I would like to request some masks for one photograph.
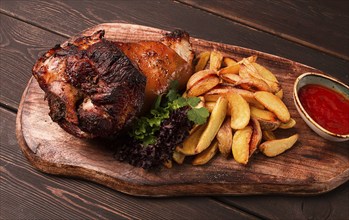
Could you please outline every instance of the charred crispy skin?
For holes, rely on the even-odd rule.
[[[33,74],[39,83],[40,87],[45,91],[50,109],[49,116],[56,122],[66,131],[76,136],[86,138],[101,137],[115,135],[131,122],[139,112],[144,102],[144,91],[146,82],[146,78],[116,46],[111,42],[103,39],[104,31],[99,31],[91,36],[83,37],[76,39],[73,43],[62,47],[58,45],[50,50],[37,61],[33,68]]]
[[[191,49],[188,32],[180,31],[175,31],[165,35],[161,42],[147,41],[135,43],[116,43],[103,39],[105,31],[101,30],[90,36],[78,38],[73,42],[63,46],[57,45],[41,57],[34,66],[32,72],[41,87],[45,92],[50,109],[49,116],[66,131],[78,137],[86,138],[103,137],[117,134],[130,124],[140,111],[144,112],[150,108],[157,96],[167,91],[171,81],[177,80],[183,89],[192,72],[192,62],[194,54]]]

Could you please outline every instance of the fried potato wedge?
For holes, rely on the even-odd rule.
[[[206,127],[206,125],[199,125],[197,129],[186,138],[183,143],[183,146],[178,146],[176,147],[176,151],[181,153],[185,155],[193,155],[197,154],[195,151],[195,149]]]
[[[229,83],[233,85],[235,85],[239,82],[243,80],[242,79],[239,75],[228,73],[227,74],[221,75],[220,74],[220,78]]]
[[[207,123],[207,126],[202,134],[198,143],[195,149],[195,154],[200,153],[209,147],[209,146],[216,135],[224,120],[226,116],[226,114],[228,103],[227,99],[223,97],[220,97],[217,101],[217,102],[211,114]]]
[[[248,73],[247,77],[249,75],[259,79],[263,79],[263,78],[259,73],[257,69],[251,64],[254,62],[250,62],[248,59],[244,58],[243,60],[242,58],[242,64],[243,64],[241,68],[245,67],[244,68],[245,72],[243,73]]]
[[[258,120],[252,117],[250,122],[253,130],[251,140],[249,144],[249,154],[250,156],[256,151],[258,147],[261,142],[262,138],[262,132],[260,124]]]
[[[250,120],[250,107],[246,100],[243,97],[236,93],[229,93],[227,96],[229,104],[229,110],[231,114],[231,128],[237,130],[237,129],[241,129],[248,125],[248,124]]]
[[[195,72],[197,72],[203,70],[207,64],[208,61],[210,57],[211,52],[209,51],[204,51],[200,53],[197,58],[197,63],[195,67]]]
[[[223,156],[227,158],[231,153],[233,135],[232,130],[230,126],[230,117],[226,117],[226,118],[219,130],[216,136],[216,138],[218,142],[218,148],[220,152]]]
[[[219,76],[220,75],[231,74],[238,75],[239,73],[240,68],[240,64],[236,63],[234,64],[221,69],[217,72]]]
[[[263,105],[269,110],[275,114],[281,122],[288,122],[290,119],[290,114],[286,106],[279,97],[269,92],[261,91],[259,91],[254,93],[254,97]]]
[[[262,130],[262,139],[266,141],[275,140],[276,138],[273,132],[271,131],[266,130]]]
[[[221,52],[217,51],[215,51],[215,50],[211,52],[210,57],[210,64],[209,69],[212,70],[216,70],[220,69],[223,59],[223,56]]]
[[[279,126],[279,128],[284,129],[289,129],[295,126],[296,125],[296,121],[292,118],[291,117],[289,121],[285,123],[281,123]]]
[[[218,85],[220,80],[219,79],[217,75],[212,75],[214,76],[209,76],[201,80],[192,86],[188,91],[188,97],[194,97],[199,96],[205,93],[210,90],[217,85]]]
[[[204,106],[211,114],[216,104],[216,101],[208,101],[210,102],[205,102],[205,106]],[[230,116],[229,106],[228,105],[226,115],[229,116]]]
[[[202,80],[206,78],[211,76],[215,76],[216,74],[216,72],[212,70],[202,70],[200,71],[199,71],[193,74],[189,79],[187,83],[187,88],[186,86],[187,90],[188,90],[197,83]]]
[[[248,61],[247,59],[243,59],[242,63],[244,64],[240,68],[241,71],[239,72],[240,76],[244,78],[253,77],[255,78],[263,81],[268,85],[269,89],[270,90],[261,90],[264,91],[269,91],[273,93],[274,93],[278,92],[281,88],[278,82],[279,81],[274,81],[264,78],[262,74],[264,74],[267,75],[266,72],[264,72],[260,73],[256,67],[257,66],[261,69],[263,67],[259,65],[253,65],[253,62]],[[262,71],[267,70],[265,71],[269,71],[268,70],[264,68]],[[266,77],[272,78],[269,75]]]
[[[207,101],[209,102],[205,102],[205,107],[211,114],[213,110],[215,105],[216,105],[216,101]]]
[[[247,126],[242,129],[238,130],[234,133],[233,140],[232,149],[232,153],[235,160],[239,163],[243,164],[247,164],[249,157],[249,142],[250,142],[253,130],[251,126]]]
[[[274,82],[278,82],[278,80],[274,74],[269,70],[263,66],[255,62],[251,62],[251,63],[256,69],[263,78],[270,81]]]
[[[218,97],[225,96],[224,94],[207,94],[211,92],[209,92],[205,94],[204,93],[205,104],[208,102],[215,102],[220,98]]]
[[[222,63],[224,66],[231,66],[235,64],[237,64],[237,62],[233,59],[229,57],[224,57]]]
[[[256,55],[252,55],[252,56],[245,58],[244,58],[237,63],[242,64],[244,63],[242,62],[246,62],[246,60],[250,63],[256,62],[256,61],[258,57]]]
[[[192,162],[193,165],[203,165],[210,161],[216,154],[218,150],[218,142],[215,140],[213,140],[209,147],[199,154],[195,156],[195,157]]]
[[[281,88],[281,87],[278,81],[278,80],[274,74],[269,70],[263,66],[257,63],[251,63],[257,70],[260,75],[261,75],[265,81],[269,86],[271,88],[271,92],[272,92],[275,94],[282,89]]]
[[[275,114],[267,110],[260,109],[252,106],[250,106],[250,111],[251,117],[252,117],[258,120],[262,129],[263,130],[272,131],[278,128],[280,124],[280,122]]]
[[[259,146],[259,150],[264,154],[269,157],[273,157],[278,155],[284,152],[292,147],[297,141],[299,136],[298,134],[295,134],[287,138],[279,139],[272,140],[264,142],[260,145]]]
[[[251,116],[258,119],[263,119],[269,121],[277,121],[278,119],[276,115],[272,112],[268,110],[262,109],[257,108],[253,106],[251,106],[250,109]]]
[[[186,156],[183,154],[179,152],[175,151],[173,153],[172,159],[178,164],[183,164],[184,160]]]
[[[253,77],[249,77],[251,78],[244,78],[234,84],[238,85],[244,89],[254,92],[257,91],[271,91],[271,89],[268,84],[264,81],[260,79]]]
[[[205,101],[217,101],[220,96],[225,96],[229,93],[236,93],[242,96],[247,102],[253,106],[258,107],[256,108],[264,109],[264,106],[255,99],[254,94],[253,92],[242,89],[236,88],[230,85],[224,84],[219,84],[204,95]]]

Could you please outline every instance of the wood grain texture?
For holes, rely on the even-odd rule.
[[[299,220],[314,219],[346,219],[349,215],[348,205],[349,203],[349,182],[328,193],[316,196],[307,197],[301,196],[291,196],[287,197],[281,196],[269,196],[231,197],[220,197],[220,201],[241,208],[246,211],[252,213],[257,213],[267,219],[295,219]],[[257,205],[250,204],[252,199]]]
[[[325,141],[313,133],[300,118],[293,103],[292,96],[292,88],[296,77],[304,72],[316,70],[298,63],[282,58],[252,50],[193,38],[192,41],[195,51],[214,49],[221,51],[225,54],[237,59],[251,55],[258,55],[258,61],[276,73],[285,93],[284,102],[288,105],[291,114],[298,124],[294,130],[286,131],[282,135],[289,135],[296,132],[301,135],[299,143],[291,150],[286,153],[275,158],[266,158],[261,155],[256,155],[247,166],[241,166],[232,160],[228,162],[221,157],[217,157],[207,166],[193,166],[188,164],[170,169],[165,169],[155,172],[148,172],[114,160],[112,150],[108,149],[108,143],[81,140],[67,134],[56,124],[52,122],[48,115],[48,108],[46,103],[43,99],[44,95],[36,81],[32,79],[23,95],[17,120],[17,134],[21,148],[26,156],[33,165],[44,172],[62,175],[76,176],[94,181],[123,192],[134,195],[164,196],[183,195],[206,195],[279,193],[292,194],[315,194],[328,191],[347,181],[349,177],[349,152],[345,143],[333,143]],[[83,33],[88,35],[100,29],[106,30],[106,39],[118,41],[156,40],[160,38],[163,31],[158,29],[135,25],[110,23],[96,26],[87,30]]]
[[[296,0],[266,1],[238,0],[232,1],[220,0],[216,1],[200,0],[180,0],[178,1],[192,6],[238,22],[280,37],[336,56],[344,59],[349,60],[349,1],[316,1]]]
[[[25,23],[4,15],[0,14],[0,44],[1,48],[0,55],[1,53],[0,60],[1,65],[0,72],[0,79],[1,83],[0,92],[0,99],[1,103],[14,109],[18,108],[21,95],[23,92],[27,83],[31,76],[31,69],[37,58],[38,54],[45,52],[54,45],[65,40],[67,38],[61,37]]]
[[[31,166],[21,152],[16,140],[15,132],[7,132],[15,130],[15,121],[16,115],[1,108],[0,111],[1,118],[0,127],[0,182],[0,218],[3,219],[194,219],[211,219],[218,218],[223,219],[228,216],[238,219],[256,219],[253,216],[240,211],[232,206],[228,206],[213,199],[205,197],[199,198],[188,197],[186,198],[164,198],[155,200],[146,198],[129,196],[91,182],[75,179],[46,175],[38,171]],[[194,211],[193,207],[201,211],[199,212]]]
[[[328,73],[349,84],[349,62],[317,51],[263,32],[217,16],[201,11],[180,3],[163,0],[157,1],[145,1],[140,0],[126,1],[95,1],[91,0],[87,1],[46,1],[42,0],[20,1],[3,1],[1,12],[24,19],[34,24],[64,36],[72,36],[92,25],[107,22],[122,22],[132,23],[160,28],[168,30],[172,30],[175,28],[180,28],[185,30],[195,37],[212,41],[245,47],[273,54],[293,60],[311,66]],[[40,4],[40,9],[36,8]]]

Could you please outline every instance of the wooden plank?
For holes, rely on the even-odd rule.
[[[31,72],[32,67],[39,54],[43,53],[49,49],[54,45],[66,39],[65,38],[48,32],[4,15],[0,14],[0,35],[2,40],[0,61],[1,62],[0,75],[1,86],[0,89],[0,100],[2,104],[8,106],[13,109],[17,109],[20,99],[20,98],[28,81],[32,75]]]
[[[140,197],[132,197],[93,183],[76,179],[57,177],[41,173],[33,168],[22,154],[19,149],[14,132],[8,132],[15,130],[15,114],[0,107],[1,122],[0,155],[0,170],[1,176],[0,193],[0,207],[1,219],[194,219],[224,219],[228,217],[239,219],[255,219],[255,217],[223,204],[207,197],[184,197],[180,198],[148,199]]]
[[[345,147],[345,143],[336,143],[325,141],[314,133],[301,119],[295,108],[292,97],[293,83],[301,73],[310,71],[317,72],[319,71],[295,62],[267,54],[259,53],[252,50],[192,38],[193,49],[197,52],[215,49],[237,60],[252,55],[257,55],[259,63],[266,66],[274,72],[278,79],[285,94],[283,100],[288,107],[292,116],[297,122],[297,128],[283,132],[283,137],[296,133],[300,134],[298,144],[286,153],[274,158],[266,158],[260,154],[253,156],[248,166],[242,166],[234,161],[228,162],[222,157],[215,157],[210,164],[205,166],[194,166],[187,164],[170,169],[164,169],[154,172],[147,172],[141,169],[113,160],[114,150],[107,147],[112,144],[99,141],[91,142],[71,136],[61,129],[57,124],[52,122],[48,115],[49,110],[42,91],[34,78],[30,81],[22,99],[18,115],[17,126],[17,134],[20,141],[20,145],[28,160],[39,169],[45,172],[61,175],[75,176],[92,180],[120,191],[133,195],[165,196],[184,195],[226,195],[283,193],[287,194],[316,194],[331,190],[349,179],[349,153]],[[136,25],[113,23],[96,25],[82,34],[89,35],[101,29],[105,30],[105,37],[116,42],[128,40],[132,42],[142,40],[159,40],[162,36],[163,30]],[[338,164],[331,167],[328,162]]]
[[[189,32],[192,36],[208,40],[241,46],[281,56],[316,68],[322,71],[329,73],[347,83],[349,83],[349,75],[347,71],[349,68],[349,62],[339,59],[333,57],[317,51],[263,32],[253,29],[247,27],[220,17],[209,14],[185,5],[167,1],[118,1],[117,4],[113,1],[53,1],[33,0],[31,1],[3,1],[1,11],[29,22],[66,36],[74,35],[95,24],[106,22],[117,22],[121,21],[161,28],[167,30],[172,30],[175,28],[180,28]],[[40,10],[36,7],[40,4]]]
[[[180,0],[178,1],[192,6],[218,15],[283,38],[336,56],[344,59],[349,60],[349,28],[349,16],[348,12],[349,8],[349,1],[306,1],[302,0],[292,1],[288,0],[274,1],[243,1],[245,0],[229,1],[222,0],[214,1],[188,0]]]
[[[348,207],[349,201],[349,181],[347,183],[332,191],[315,197],[309,197],[295,196],[291,197],[277,196],[266,196],[262,197],[258,196],[253,197],[221,197],[220,201],[230,204],[252,213],[257,213],[263,216],[267,219],[295,219],[299,220],[314,219],[347,219],[349,215],[349,211]],[[253,199],[257,205],[251,205],[251,200]]]
[[[90,26],[86,24],[87,21],[97,21],[92,24],[120,19],[140,24],[146,24],[170,30],[175,27],[185,28],[198,37],[233,44],[237,44],[287,57],[315,67],[326,72],[339,75],[338,77],[348,81],[348,75],[346,71],[348,67],[346,62],[341,62],[328,56],[324,56],[315,51],[311,50],[292,44],[288,44],[281,40],[271,37],[261,37],[259,31],[249,30],[232,22],[228,22],[224,19],[219,19],[211,15],[205,15],[201,12],[176,4],[163,2],[157,3],[148,2],[144,5],[142,2],[135,3],[126,8],[125,5],[129,1],[119,2],[117,6],[111,3],[101,2],[95,4],[92,2],[76,2],[74,10],[65,6],[71,4],[75,4],[70,2],[56,3],[42,1],[37,2],[33,1],[1,1],[2,12],[9,13],[43,27],[49,27],[53,30],[63,29],[61,33],[65,36],[68,31],[71,31],[71,35],[76,33]],[[275,211],[275,206],[283,199],[288,206],[297,206],[301,203],[286,203],[290,197],[281,197],[280,201],[272,197],[258,196],[260,199],[256,201],[256,197],[226,197],[232,201],[243,198],[250,209],[263,213],[260,209],[261,203],[265,205],[266,213],[274,213],[273,217],[282,216],[287,207],[280,207]],[[331,205],[347,204],[348,200],[340,199],[338,194],[333,195],[340,200]],[[210,31],[198,24],[198,20],[210,25]],[[6,11],[4,8],[9,6],[9,4],[14,4],[11,11]],[[62,9],[66,12],[63,19],[59,19]],[[63,184],[68,185],[75,180],[69,180]],[[30,34],[30,32],[22,33],[27,38]],[[126,9],[129,9],[135,13],[128,14]],[[178,19],[178,17],[185,18],[189,18],[190,13],[190,19]],[[105,197],[112,201],[113,197]],[[221,30],[224,30],[226,34],[223,35]],[[242,202],[241,207],[246,206]],[[313,205],[315,211],[317,205]],[[24,76],[18,75],[19,79]],[[53,46],[53,43],[47,47]],[[37,7],[39,2],[40,8]],[[122,10],[114,10],[118,8]],[[241,29],[246,31],[238,31]]]

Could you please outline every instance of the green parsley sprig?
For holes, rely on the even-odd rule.
[[[198,108],[194,108],[200,103],[200,98],[194,97],[185,98],[180,95],[177,90],[177,84],[172,82],[171,88],[166,95],[160,95],[155,102],[153,109],[151,109],[150,113],[147,117],[143,116],[137,120],[129,134],[132,137],[137,140],[142,141],[143,145],[146,146],[150,144],[155,144],[156,140],[156,132],[159,131],[161,124],[165,119],[169,118],[172,111],[186,106],[191,107],[187,114],[188,119],[196,124],[205,124],[209,115],[209,111],[204,107]]]

